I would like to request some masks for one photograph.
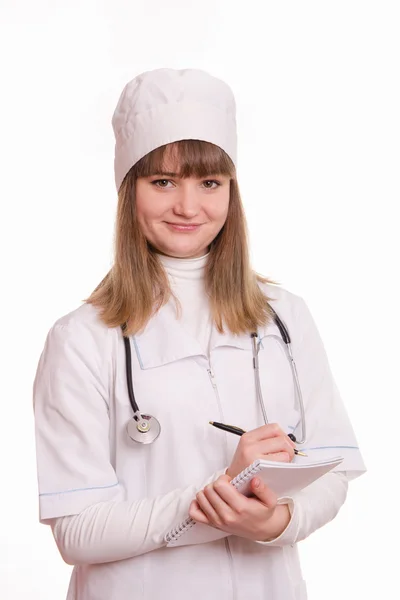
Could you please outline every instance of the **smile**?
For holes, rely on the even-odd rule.
[[[198,230],[201,225],[199,224],[189,224],[169,223],[167,222],[168,227],[169,227],[175,231],[186,232],[190,232]]]

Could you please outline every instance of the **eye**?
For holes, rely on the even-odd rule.
[[[222,184],[219,181],[215,180],[205,180],[204,179],[203,184],[206,189],[215,189]]]
[[[160,180],[155,180],[150,183],[156,187],[165,188],[167,188],[167,183],[171,183],[171,181],[167,179],[158,179]]]

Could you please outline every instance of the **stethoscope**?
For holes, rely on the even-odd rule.
[[[132,370],[131,347],[129,337],[123,336],[126,356],[126,369],[128,393],[133,412],[133,418],[130,419],[126,426],[127,434],[132,441],[145,444],[149,444],[155,441],[159,437],[161,429],[159,421],[152,415],[141,413],[135,398],[132,379]],[[291,339],[287,328],[271,306],[269,306],[273,314],[274,321],[280,331],[281,337],[274,336],[283,346],[286,351],[286,355],[289,361],[292,373],[297,400],[300,410],[301,434],[301,440],[291,432],[289,436],[293,441],[299,444],[305,443],[306,439],[306,425],[304,404],[297,371],[291,348]],[[250,334],[252,340],[253,366],[257,399],[260,405],[265,424],[268,424],[268,419],[260,383],[258,355],[261,343],[258,339],[258,333],[254,332]],[[120,327],[124,333],[126,327],[126,322]]]

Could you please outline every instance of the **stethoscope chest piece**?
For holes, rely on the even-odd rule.
[[[160,436],[161,427],[159,422],[155,417],[141,413],[141,418],[137,419],[134,417],[128,421],[126,428],[129,438],[133,441],[145,444],[149,444],[156,440]]]

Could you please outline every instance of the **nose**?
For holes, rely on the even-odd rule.
[[[200,211],[200,200],[193,186],[189,180],[182,183],[175,197],[175,203],[173,207],[173,212],[177,215],[190,219],[196,216]]]

